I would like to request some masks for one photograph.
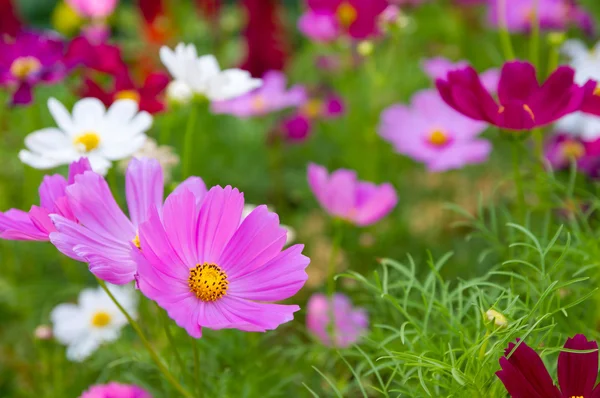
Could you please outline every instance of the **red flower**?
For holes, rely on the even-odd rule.
[[[121,52],[119,47],[106,43],[91,43],[86,37],[77,37],[72,40],[69,45],[65,57],[65,64],[71,67],[81,65],[89,69],[100,72],[107,73],[113,75],[117,75],[127,70],[127,67],[121,56]]]
[[[88,78],[85,80],[83,89],[81,93],[82,97],[94,97],[100,99],[106,106],[110,106],[115,100],[122,99],[131,99],[137,102],[141,111],[146,111],[153,114],[163,111],[165,107],[164,103],[159,97],[166,87],[170,80],[167,74],[159,73],[151,73],[145,80],[142,86],[137,86],[128,73],[124,72],[114,77],[114,85],[110,90],[106,90],[94,81]]]
[[[21,29],[22,25],[21,21],[18,16],[14,6],[12,0],[0,0],[0,36],[7,35],[14,38]]]
[[[573,397],[594,398],[600,398],[600,387],[595,386],[598,373],[598,344],[594,341],[588,341],[584,335],[579,334],[566,340],[564,348],[571,350],[597,350],[588,353],[560,352],[558,360],[558,379],[560,390],[554,383],[538,354],[523,342],[513,351],[515,344],[511,343],[505,351],[505,356],[500,358],[499,362],[502,369],[496,373],[506,388],[509,394],[514,398],[569,398]]]
[[[470,66],[449,72],[446,79],[437,79],[436,84],[439,92],[446,103],[459,112],[473,119],[487,122],[498,127],[513,130],[529,130],[537,126],[542,126],[553,122],[564,116],[580,109],[586,92],[590,90],[590,82],[585,87],[581,87],[574,83],[574,72],[572,68],[564,66],[557,68],[541,86],[538,82],[535,69],[530,63],[518,61],[504,63],[501,73],[498,89],[498,103],[484,87],[475,70]]]

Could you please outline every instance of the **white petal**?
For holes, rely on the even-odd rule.
[[[62,344],[67,345],[78,339],[85,331],[87,327],[85,321],[82,316],[82,312],[78,306],[73,304],[60,304],[54,308],[50,314],[50,318],[53,325],[53,336]]]
[[[67,134],[71,135],[76,133],[74,124],[68,111],[61,102],[51,97],[48,101],[48,107],[51,114],[56,123],[61,130]]]
[[[84,131],[77,131],[78,134],[89,129],[98,129],[103,122],[106,110],[104,105],[98,98],[85,98],[78,101],[73,108],[73,123],[75,124],[75,128]]]
[[[101,175],[105,176],[112,165],[111,161],[101,155],[97,153],[92,153],[87,155],[89,161],[93,171]]]
[[[207,95],[210,100],[216,101],[232,99],[247,93],[261,86],[262,84],[262,80],[252,78],[250,74],[246,71],[238,69],[230,69],[224,71],[217,77],[211,81]]]
[[[144,133],[151,128],[153,121],[153,117],[147,112],[144,111],[140,112],[132,119],[127,128],[130,131],[134,134]]]
[[[566,55],[572,59],[578,59],[582,57],[586,57],[588,54],[588,49],[586,45],[582,41],[574,39],[565,41],[561,48],[561,52]]]
[[[174,79],[183,79],[185,75],[184,72],[183,65],[172,50],[166,46],[162,46],[159,52],[159,56],[163,64],[167,69]]]
[[[37,169],[48,169],[63,165],[69,164],[75,160],[79,159],[80,155],[75,154],[69,157],[66,153],[61,153],[57,154],[53,153],[48,154],[39,154],[35,153],[25,150],[21,150],[18,156],[21,162],[30,166]]]
[[[92,334],[88,334],[83,337],[79,339],[75,342],[69,345],[67,351],[67,358],[72,361],[77,362],[81,362],[88,358],[99,347],[101,342]]]
[[[115,141],[102,146],[99,155],[109,160],[114,161],[124,159],[133,155],[142,148],[147,139],[146,134],[138,134],[125,141]]]
[[[210,79],[216,76],[220,73],[220,67],[217,60],[214,55],[205,55],[197,58],[197,65],[200,71],[203,75],[205,79]]]
[[[185,82],[180,80],[173,80],[167,87],[166,91],[168,99],[173,102],[179,104],[186,104],[190,102],[193,97],[193,91],[191,87]]]
[[[25,146],[30,150],[34,152],[41,153],[65,150],[71,147],[72,145],[71,139],[66,136],[61,130],[54,128],[46,128],[34,132],[25,137]]]
[[[122,125],[130,122],[135,115],[138,111],[139,107],[137,102],[132,100],[125,99],[123,100],[118,100],[113,103],[108,110],[106,114],[107,125],[116,126]]]

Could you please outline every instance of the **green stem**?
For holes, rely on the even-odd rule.
[[[525,222],[524,218],[525,202],[522,178],[520,168],[520,164],[519,141],[515,140],[512,143],[512,152],[513,170],[517,197],[517,201],[519,222]]]
[[[201,390],[200,375],[200,370],[199,355],[198,344],[197,339],[193,338],[192,339],[193,350],[194,362],[194,374],[196,381],[196,386],[198,390],[198,397],[201,397],[201,393],[202,389]]]
[[[164,115],[161,125],[160,137],[158,143],[161,145],[171,145],[171,140],[172,124],[174,119],[176,118],[172,111],[171,113]]]
[[[335,219],[333,225],[334,231],[334,235],[332,244],[332,248],[329,260],[327,278],[327,293],[330,298],[335,292],[335,281],[336,261],[340,249],[343,232],[343,227],[340,220]]]
[[[177,361],[181,371],[184,372],[186,371],[186,368],[182,358],[179,353],[176,346],[175,341],[172,334],[169,326],[170,326],[169,318],[164,310],[156,305],[161,315],[166,336],[172,348],[176,361]]]
[[[530,58],[531,62],[537,69],[539,66],[539,57],[540,35],[540,31],[539,8],[539,0],[534,0],[533,11],[533,17],[531,23],[532,24],[531,29],[530,54]]]
[[[534,150],[536,161],[541,162],[543,168],[543,158],[544,154],[543,141],[543,134],[542,129],[538,128],[536,128],[532,130],[532,136],[534,140],[534,146],[535,144]]]
[[[110,291],[102,279],[96,278],[99,284],[119,309],[126,318],[139,337],[155,364],[170,384],[183,396],[187,398],[193,398],[193,395],[186,390],[175,378],[166,367],[146,337],[138,324],[118,301]]]
[[[191,104],[190,113],[187,124],[186,129],[184,136],[183,148],[182,169],[182,180],[190,176],[193,150],[194,132],[196,122],[197,112],[197,107],[195,104]]]
[[[499,4],[499,31],[501,44],[505,58],[508,60],[514,60],[515,56],[511,41],[510,35],[508,31],[506,19],[507,7],[507,0],[498,0]]]

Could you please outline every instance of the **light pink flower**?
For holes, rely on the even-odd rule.
[[[462,60],[455,63],[443,57],[436,57],[434,58],[426,59],[421,62],[423,70],[434,82],[438,79],[446,79],[448,72],[458,69],[464,68],[470,66],[467,61]],[[486,90],[493,94],[497,93],[500,76],[500,70],[494,67],[493,69],[489,69],[479,75],[481,81]]]
[[[311,163],[308,167],[308,181],[311,189],[322,207],[333,216],[341,218],[360,226],[367,226],[375,223],[392,211],[397,202],[396,192],[391,184],[385,183],[378,186],[370,182],[359,181],[354,171],[340,168],[329,175],[324,167]]]
[[[57,231],[50,235],[51,242],[64,254],[77,260],[87,262],[91,272],[99,278],[110,283],[122,285],[133,281],[137,267],[131,256],[139,242],[137,237],[139,225],[146,220],[151,210],[162,208],[163,194],[163,173],[159,161],[152,159],[132,159],[126,173],[126,196],[130,218],[125,215],[115,200],[105,179],[100,175],[90,171],[76,177],[75,183],[66,189],[68,202],[77,221],[60,215],[51,215]],[[184,182],[178,189],[194,189],[200,198],[206,193],[206,187],[200,178],[192,177]]]
[[[278,111],[286,108],[302,106],[307,100],[307,94],[305,88],[299,85],[294,86],[287,90],[286,87],[286,77],[284,73],[277,71],[269,71],[263,77],[263,85],[251,92],[240,97],[225,101],[217,101],[212,103],[212,112],[218,114],[229,114],[243,118],[254,116],[259,116]]]
[[[86,391],[78,398],[153,398],[150,394],[142,388],[135,385],[128,385],[115,382],[101,385],[96,385],[91,387]]]
[[[113,13],[119,0],[66,0],[67,4],[73,9],[82,17],[93,19],[104,19]]]
[[[265,205],[257,207],[242,221],[244,197],[237,189],[212,187],[201,204],[192,192],[185,190],[173,193],[167,198],[161,215],[158,209],[152,209],[149,220],[140,226],[141,250],[134,252],[138,267],[138,285],[143,294],[166,310],[169,316],[193,337],[201,337],[203,327],[216,330],[227,328],[258,332],[276,329],[280,324],[293,320],[293,313],[299,310],[298,305],[282,305],[268,303],[289,298],[298,292],[308,278],[305,270],[310,260],[301,253],[304,245],[295,245],[283,251],[286,240],[286,230],[280,226],[278,216],[268,211]]]
[[[48,241],[50,233],[56,230],[49,217],[50,214],[58,214],[69,220],[76,221],[75,217],[72,213],[66,199],[66,188],[74,183],[75,176],[91,170],[91,166],[87,158],[83,158],[72,163],[69,167],[69,175],[67,180],[61,175],[57,174],[45,176],[42,183],[39,188],[40,206],[32,206],[29,212],[16,209],[11,209],[4,213],[0,212],[0,238],[8,240]]]
[[[326,346],[333,346],[339,348],[345,348],[357,342],[361,336],[367,332],[368,328],[368,313],[362,308],[353,308],[352,304],[349,298],[343,294],[337,293],[330,298],[323,294],[317,293],[310,298],[307,305],[307,316],[306,321],[308,330],[313,334]],[[332,341],[331,334],[333,334],[333,344]]]
[[[462,167],[467,164],[486,162],[491,150],[490,142],[476,138],[486,129],[486,124],[466,117],[446,105],[435,90],[424,90],[414,95],[411,106],[393,105],[382,112],[379,130],[379,134],[393,145],[397,152],[408,156],[417,161],[424,163],[429,170],[438,172]]]

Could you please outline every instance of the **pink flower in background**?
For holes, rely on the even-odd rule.
[[[345,34],[354,39],[364,39],[379,33],[378,25],[378,16],[385,10],[388,5],[387,0],[307,0],[308,9],[300,18],[298,22],[298,27],[301,32],[312,39],[318,41],[329,41],[334,40]]]
[[[341,218],[359,226],[367,226],[375,223],[390,213],[398,202],[396,192],[391,184],[387,183],[376,185],[370,182],[358,181],[355,171],[344,169],[335,170],[330,176],[324,167],[311,163],[308,167],[308,183],[315,196],[323,208],[333,216]]]
[[[437,57],[423,60],[421,64],[424,71],[434,82],[438,79],[446,79],[448,72],[455,70],[464,68],[469,66],[468,61],[459,61],[455,63],[443,57]],[[480,74],[481,83],[486,90],[493,94],[497,92],[500,75],[500,70],[495,68],[486,71]]]
[[[492,149],[490,142],[476,138],[487,128],[485,123],[479,122],[462,115],[446,105],[435,90],[424,90],[414,95],[411,106],[393,105],[382,112],[379,134],[393,145],[396,151],[425,164],[428,170],[437,172],[460,168],[468,164],[479,163],[486,161]]]
[[[247,94],[230,100],[213,102],[211,106],[212,112],[218,114],[230,114],[235,116],[244,118],[254,116],[260,116],[287,108],[302,106],[307,100],[307,96],[305,88],[299,85],[286,89],[286,77],[284,73],[277,71],[269,71],[263,77],[263,82],[262,86]]]
[[[549,164],[554,170],[558,170],[568,168],[573,160],[577,165],[577,169],[587,174],[592,177],[598,177],[600,174],[600,138],[593,141],[585,141],[580,138],[574,137],[571,135],[559,133],[551,137],[546,144],[545,151],[545,157]]]
[[[278,216],[268,211],[265,205],[257,207],[242,221],[244,202],[243,194],[229,186],[224,188],[212,187],[200,205],[195,194],[186,190],[175,192],[167,198],[161,214],[158,209],[151,210],[149,220],[140,226],[141,250],[135,252],[138,269],[138,285],[143,294],[166,310],[169,316],[193,337],[201,337],[203,327],[214,329],[234,328],[245,331],[262,332],[273,329],[293,319],[293,313],[299,310],[298,305],[284,305],[267,303],[289,298],[298,292],[307,279],[306,269],[310,260],[301,253],[304,245],[295,245],[283,251],[287,233],[280,225]]]
[[[13,39],[9,37],[1,37],[0,48],[0,86],[9,87],[13,93],[12,98],[12,104],[30,104],[33,100],[33,88],[38,84],[53,84],[63,79],[68,72],[63,61],[64,43],[57,36],[50,34],[41,34],[30,32],[21,32]]]
[[[28,213],[17,209],[11,209],[4,213],[0,213],[0,238],[8,240],[48,241],[50,233],[56,231],[49,214],[58,214],[74,222],[77,221],[66,199],[66,188],[74,183],[75,176],[82,174],[87,171],[91,171],[90,163],[85,157],[69,165],[69,175],[67,180],[60,174],[45,176],[39,188],[40,206],[32,206]]]
[[[330,298],[323,294],[315,293],[309,300],[307,304],[307,315],[306,322],[308,330],[320,340],[325,346],[333,346],[339,348],[346,348],[357,342],[361,336],[365,334],[368,330],[368,315],[365,309],[359,308],[354,308],[349,298],[343,294],[337,293]],[[331,335],[333,332],[333,340]]]
[[[104,43],[99,43],[91,41],[85,37],[82,36],[72,39],[68,46],[65,56],[65,63],[70,67],[82,66],[90,70],[96,71],[113,75],[119,75],[123,73],[127,73],[128,68],[122,58],[120,48],[115,45]]]
[[[507,28],[512,32],[517,32],[526,33],[530,31],[534,20],[536,3],[539,9],[538,18],[541,30],[567,30],[570,25],[576,25],[588,34],[592,35],[595,29],[593,18],[573,0],[488,0],[488,22],[494,26],[499,26],[501,12],[505,12]],[[506,7],[505,11],[499,9],[503,2]]]
[[[312,126],[315,121],[323,119],[333,119],[338,117],[343,114],[345,110],[345,106],[342,98],[334,94],[330,93],[324,96],[315,96],[305,102],[294,115],[286,118],[282,121],[281,126],[285,139],[292,142],[297,142],[304,141],[310,134],[312,130]]]
[[[153,398],[150,394],[142,388],[135,385],[128,385],[115,382],[110,382],[112,383],[95,385],[91,387],[78,398]]]
[[[57,231],[50,235],[51,242],[64,254],[77,260],[89,263],[89,270],[99,278],[113,284],[125,284],[133,281],[137,267],[132,258],[132,251],[139,247],[138,229],[140,224],[145,221],[152,209],[161,209],[163,200],[163,172],[158,161],[153,159],[132,159],[126,173],[126,197],[129,210],[129,219],[123,212],[115,200],[106,181],[98,173],[86,172],[75,178],[75,183],[66,189],[68,202],[77,222],[60,215],[51,215]],[[177,188],[184,189],[191,185],[195,186],[200,198],[206,191],[204,184],[200,178],[190,178]]]
[[[95,19],[105,19],[113,13],[119,0],[66,0],[66,2],[72,9],[76,11],[78,15],[84,18]]]

